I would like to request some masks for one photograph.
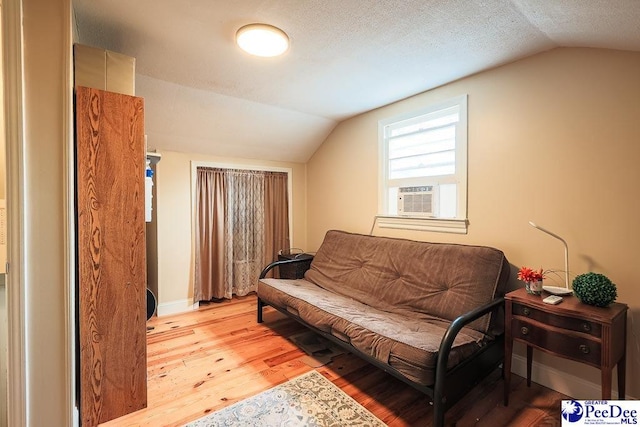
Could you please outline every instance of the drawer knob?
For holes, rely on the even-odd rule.
[[[525,307],[523,310],[523,314],[526,316],[529,316],[531,313],[530,309]]]
[[[529,332],[529,328],[527,327],[522,327],[521,330],[522,335],[527,335]]]
[[[591,330],[591,326],[590,324],[585,322],[585,323],[582,324],[582,327],[585,332],[590,332]]]
[[[590,352],[590,350],[588,346],[583,344],[579,346],[579,350],[584,354],[589,354]]]

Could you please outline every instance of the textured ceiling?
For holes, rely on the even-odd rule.
[[[339,121],[460,78],[558,46],[597,47],[640,51],[640,0],[182,0],[73,0],[78,42],[136,56],[137,94],[146,98],[146,130],[153,148],[236,157],[306,162]],[[282,28],[291,38],[291,49],[281,58],[260,58],[248,56],[234,45],[234,33],[239,27],[252,22],[265,22]]]

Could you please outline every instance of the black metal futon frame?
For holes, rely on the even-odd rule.
[[[262,311],[265,306],[272,305],[275,309],[296,320],[319,335],[344,348],[430,397],[433,405],[433,426],[438,427],[444,426],[445,412],[458,401],[476,385],[502,364],[504,356],[504,333],[498,336],[468,358],[451,369],[447,369],[447,362],[452,346],[457,335],[464,327],[473,321],[496,310],[504,307],[504,298],[500,297],[453,320],[444,335],[439,348],[435,376],[434,386],[425,386],[411,381],[394,368],[365,353],[360,351],[344,341],[309,324],[294,314],[269,302],[258,297],[257,306],[257,323],[263,323]],[[276,267],[308,261],[303,259],[290,259],[271,263],[260,273],[260,279],[265,278],[268,272]]]

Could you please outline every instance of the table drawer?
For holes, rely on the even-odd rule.
[[[552,314],[535,308],[515,303],[512,305],[513,315],[521,316],[533,319],[542,323],[560,328],[566,329],[591,335],[600,339],[602,333],[601,324],[594,322]]]
[[[514,339],[522,340],[548,350],[562,356],[578,361],[584,362],[599,366],[601,362],[601,344],[585,337],[581,337],[570,333],[558,333],[557,330],[549,330],[536,324],[530,323],[520,319],[512,319],[512,335]]]

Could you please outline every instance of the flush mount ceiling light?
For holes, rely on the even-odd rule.
[[[256,24],[247,25],[240,28],[236,34],[236,41],[239,47],[250,54],[263,57],[271,57],[283,54],[289,48],[289,39],[286,33],[278,28],[267,24]]]

